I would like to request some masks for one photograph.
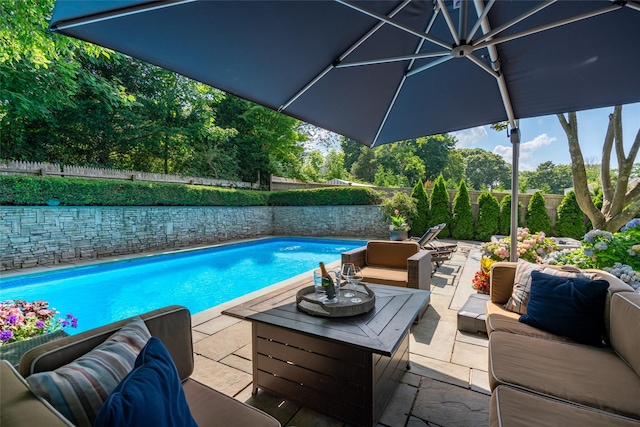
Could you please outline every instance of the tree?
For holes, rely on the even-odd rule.
[[[435,180],[438,175],[442,173],[448,162],[450,151],[454,149],[456,141],[450,134],[439,134],[419,138],[414,140],[417,147],[415,154],[421,159],[425,166],[425,175],[423,179],[431,180]]]
[[[330,180],[335,178],[338,179],[343,179],[347,178],[347,174],[345,168],[344,159],[345,157],[343,152],[332,149],[327,156],[325,161],[326,167],[326,172],[325,179]]]
[[[573,186],[576,194],[577,201],[581,209],[590,219],[594,228],[614,232],[618,230],[630,220],[640,213],[640,182],[636,182],[633,186],[629,187],[629,180],[637,153],[640,148],[640,130],[639,128],[627,157],[624,152],[622,129],[622,106],[615,106],[613,113],[609,117],[609,123],[603,146],[600,172],[603,194],[603,204],[601,209],[597,209],[593,202],[589,191],[584,159],[581,150],[579,141],[577,117],[576,113],[558,114],[557,116],[567,136],[572,163]],[[617,181],[614,186],[610,166],[611,151],[615,147],[618,164],[618,172]]]
[[[482,190],[487,189],[491,190],[499,186],[503,186],[510,181],[510,170],[508,164],[499,156],[482,149],[460,149],[459,152],[463,156],[465,163],[465,171],[467,179],[472,186],[478,190]]]
[[[526,221],[527,227],[531,233],[534,233],[542,231],[547,235],[551,235],[552,229],[551,220],[547,211],[544,197],[540,191],[536,191],[530,199],[526,215]]]
[[[375,179],[377,168],[376,164],[374,163],[375,151],[365,146],[360,146],[360,153],[357,159],[353,164],[351,168],[351,173],[355,178],[366,182],[373,183]]]
[[[469,195],[465,181],[461,180],[459,185],[459,189],[454,198],[452,209],[451,228],[452,237],[456,239],[469,240],[473,238],[474,230],[474,219]]]
[[[500,207],[499,230],[501,235],[510,235],[511,229],[511,194],[507,194],[501,199],[500,203]],[[522,209],[522,203],[518,200],[518,212],[517,216],[518,220],[518,227],[521,227],[522,221],[520,213]]]
[[[479,195],[478,200],[478,216],[475,231],[475,236],[477,240],[486,242],[489,241],[492,235],[498,234],[499,228],[500,207],[497,198],[492,194],[486,191]]]
[[[526,179],[527,189],[540,189],[546,194],[563,194],[565,189],[572,186],[571,169],[570,165],[555,165],[550,161],[546,161],[538,165],[536,171],[530,172],[525,171],[521,173]]]
[[[416,204],[417,212],[415,217],[412,221],[412,225],[411,234],[417,236],[422,236],[428,228],[427,223],[429,215],[429,199],[422,182],[417,182],[412,190],[411,197],[416,200]]]
[[[307,152],[303,161],[302,172],[302,178],[306,181],[317,182],[321,182],[321,168],[324,164],[325,160],[324,157],[320,151],[316,149]]]
[[[429,227],[443,223],[447,225],[442,229],[439,234],[440,237],[450,237],[450,228],[451,218],[449,204],[449,195],[445,187],[444,178],[440,174],[434,184],[434,185],[431,197],[431,206],[429,222]]]
[[[575,193],[572,189],[565,196],[557,210],[557,217],[555,225],[555,235],[565,237],[569,237],[577,239],[582,239],[586,232],[585,228],[584,215],[579,206],[576,199]]]
[[[448,162],[442,173],[444,178],[447,183],[452,182],[458,183],[466,177],[465,170],[465,166],[464,159],[461,154],[459,150],[451,150],[449,153],[449,157]]]
[[[362,144],[352,139],[345,137],[341,137],[340,142],[340,146],[344,154],[344,167],[347,171],[351,170],[352,166],[357,160],[360,155],[362,148],[366,148]]]

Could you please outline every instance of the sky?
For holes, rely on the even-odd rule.
[[[571,161],[566,135],[556,116],[552,115],[520,120],[521,138],[519,164],[520,170],[534,171],[542,162],[551,161],[556,165],[569,165]],[[599,163],[602,156],[601,152],[608,124],[609,114],[613,113],[613,106],[577,112],[579,142],[585,163]],[[512,147],[506,131],[496,132],[487,125],[450,133],[457,139],[456,148],[481,148],[502,156],[507,163],[512,164]],[[623,137],[626,156],[640,128],[640,103],[624,105],[622,111]],[[310,141],[312,148],[318,148],[326,154],[329,148],[339,148],[339,137],[331,132],[318,129],[318,138],[328,141],[328,146],[322,147]],[[617,167],[616,154],[612,151],[611,162],[612,169]],[[640,163],[640,155],[635,160]]]
[[[520,120],[521,141],[519,162],[520,170],[534,171],[540,163],[551,161],[556,165],[569,165],[571,161],[566,134],[556,116],[552,115]],[[586,163],[600,163],[602,147],[608,124],[608,117],[613,111],[613,106],[599,109],[581,111],[577,113],[578,135],[583,157]],[[481,148],[502,156],[507,163],[511,164],[512,158],[512,148],[506,131],[495,132],[488,125],[451,133],[457,140],[456,148]],[[627,156],[640,127],[640,103],[624,105],[622,111],[623,139],[625,150]],[[617,167],[616,152],[612,152],[612,167]],[[640,162],[640,158],[636,157],[636,162]]]

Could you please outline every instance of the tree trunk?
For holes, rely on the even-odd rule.
[[[603,192],[603,205],[600,211],[594,205],[589,192],[584,162],[579,143],[576,112],[568,113],[568,121],[564,114],[558,114],[557,116],[567,136],[570,153],[572,160],[572,169],[574,189],[579,206],[592,222],[594,229],[600,229],[613,232],[617,231],[640,212],[640,184],[638,183],[627,192],[628,183],[635,159],[640,148],[640,128],[638,131],[628,156],[625,156],[622,133],[622,106],[616,106],[610,119],[603,146],[600,172]],[[612,147],[615,146],[618,163],[618,173],[616,185],[612,184],[610,168],[610,160]]]

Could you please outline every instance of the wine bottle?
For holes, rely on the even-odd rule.
[[[321,270],[322,280],[323,287],[326,287],[327,300],[333,300],[335,297],[335,286],[333,281],[331,277],[328,273],[323,262],[320,262],[319,265]]]

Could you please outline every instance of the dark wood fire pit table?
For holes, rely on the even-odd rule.
[[[255,394],[259,388],[358,426],[375,426],[405,370],[409,368],[409,330],[421,308],[430,302],[430,291],[382,285],[366,284],[376,295],[376,305],[370,312],[352,317],[331,318],[310,315],[298,309],[295,300],[296,293],[301,287],[311,285],[307,280],[280,289],[227,310],[222,313],[252,322],[253,385]]]

